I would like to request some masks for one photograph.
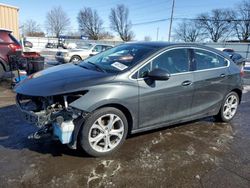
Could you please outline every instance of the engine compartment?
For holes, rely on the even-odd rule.
[[[81,96],[62,95],[46,97],[34,96],[30,96],[19,94],[17,94],[16,98],[16,102],[18,107],[22,112],[25,120],[30,123],[35,125],[40,128],[48,124],[52,124],[54,122],[61,124],[62,122],[70,120],[75,119],[81,115],[82,113],[80,110],[74,109],[68,105],[75,100]]]

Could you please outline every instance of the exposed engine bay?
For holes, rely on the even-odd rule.
[[[73,93],[75,94],[53,96],[45,97],[34,96],[30,96],[19,94],[17,94],[16,98],[16,102],[18,107],[21,111],[25,120],[29,123],[35,125],[41,129],[33,135],[33,138],[39,139],[41,137],[41,134],[46,134],[51,133],[51,135],[57,137],[64,144],[69,144],[72,140],[73,133],[75,129],[77,119],[82,118],[87,114],[80,110],[70,107],[69,104],[82,96],[82,93]]]

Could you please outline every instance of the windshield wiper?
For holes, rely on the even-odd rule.
[[[106,73],[106,69],[105,71],[103,68],[96,64],[89,61],[85,61],[88,63],[92,65],[97,69],[101,71]]]
[[[74,64],[76,65],[86,69],[90,69],[89,68],[83,65],[79,64]]]

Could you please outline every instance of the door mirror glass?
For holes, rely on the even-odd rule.
[[[153,71],[148,72],[147,77],[154,80],[168,80],[170,77],[170,75],[168,71],[163,69],[156,68],[156,69],[151,70]]]

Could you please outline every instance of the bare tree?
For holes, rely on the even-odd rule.
[[[30,19],[28,20],[24,23],[22,28],[23,30],[23,34],[26,36],[35,36],[40,33],[42,33],[40,27],[40,26],[37,22],[32,19]]]
[[[59,6],[57,7],[55,7],[48,12],[47,13],[46,20],[45,24],[47,29],[49,32],[57,37],[58,37],[62,34],[69,28],[70,24],[70,20],[68,17],[66,12]]]
[[[92,10],[91,8],[83,8],[78,14],[77,21],[78,19],[79,29],[80,31],[90,39],[94,40],[98,40],[99,39],[103,29],[102,24],[103,26],[103,22],[102,20],[98,15],[96,10]]]
[[[134,38],[134,34],[131,30],[132,24],[131,25],[131,21],[128,20],[129,15],[129,11],[127,7],[124,6],[126,5],[121,4],[119,5],[118,5],[114,8],[111,9],[111,12],[109,17],[110,19],[110,23],[111,29],[119,34],[120,38],[124,41],[129,41],[133,39]]]
[[[107,32],[101,32],[100,37],[100,39],[111,39],[115,37],[113,36],[112,33],[105,31]]]
[[[201,38],[203,34],[201,29],[199,28],[198,27],[196,21],[188,21],[184,20],[176,26],[175,31],[175,38],[178,40],[186,42],[196,42],[202,39],[203,38]]]
[[[246,42],[249,39],[250,35],[250,1],[243,0],[243,1],[239,4],[237,9],[232,11],[232,20],[233,28],[239,40],[242,41]]]
[[[221,9],[215,9],[210,12],[212,13],[206,13],[200,14],[197,18],[197,20],[198,24],[201,29],[204,29],[204,34],[214,42],[217,42],[227,36],[228,36],[231,27],[230,22],[230,12],[229,10]]]

